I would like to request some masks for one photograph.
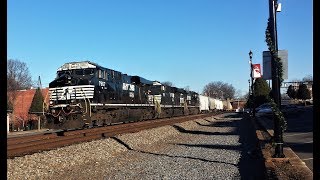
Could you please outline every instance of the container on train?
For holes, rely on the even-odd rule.
[[[207,96],[199,95],[199,108],[200,112],[202,112],[209,111],[209,98]]]

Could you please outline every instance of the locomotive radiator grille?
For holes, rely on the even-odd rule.
[[[81,85],[77,86],[69,86],[53,88],[49,88],[49,96],[51,101],[60,100],[80,99],[89,99],[93,98],[94,94],[94,85]]]

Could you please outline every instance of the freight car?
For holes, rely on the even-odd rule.
[[[223,107],[223,101],[218,99],[215,99],[210,97],[208,98],[209,100],[209,109],[212,111],[220,110],[221,112],[224,108]]]
[[[110,69],[101,66],[95,63],[88,61],[74,62],[66,63],[57,69],[57,77],[49,85],[50,104],[46,116],[45,127],[52,129],[73,129],[131,121],[137,121],[158,118],[172,117],[175,116],[197,114],[202,111],[201,106],[207,111],[209,104],[204,104],[199,100],[199,96],[196,92],[190,91],[186,91],[182,89],[164,85],[156,81],[151,81],[138,76],[132,76]]]

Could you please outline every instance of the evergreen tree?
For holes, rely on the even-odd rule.
[[[300,84],[299,87],[297,95],[298,99],[304,100],[309,99],[311,98],[311,94],[308,88],[307,89],[307,85],[303,84]]]
[[[295,99],[297,98],[297,92],[292,85],[290,85],[287,90],[287,94],[290,98]]]
[[[268,101],[270,90],[268,83],[262,78],[257,78],[254,83],[254,98],[255,106],[257,107],[262,104],[268,102]]]
[[[37,88],[34,96],[33,99],[32,103],[30,107],[29,112],[42,112],[43,110],[43,103],[44,99],[41,92],[40,88]]]
[[[251,108],[253,104],[252,98],[253,99],[252,95],[248,95],[247,100],[247,101],[244,107],[247,108]]]

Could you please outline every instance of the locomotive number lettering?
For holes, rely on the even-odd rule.
[[[103,81],[99,81],[99,86],[101,86],[105,87],[105,82]]]

